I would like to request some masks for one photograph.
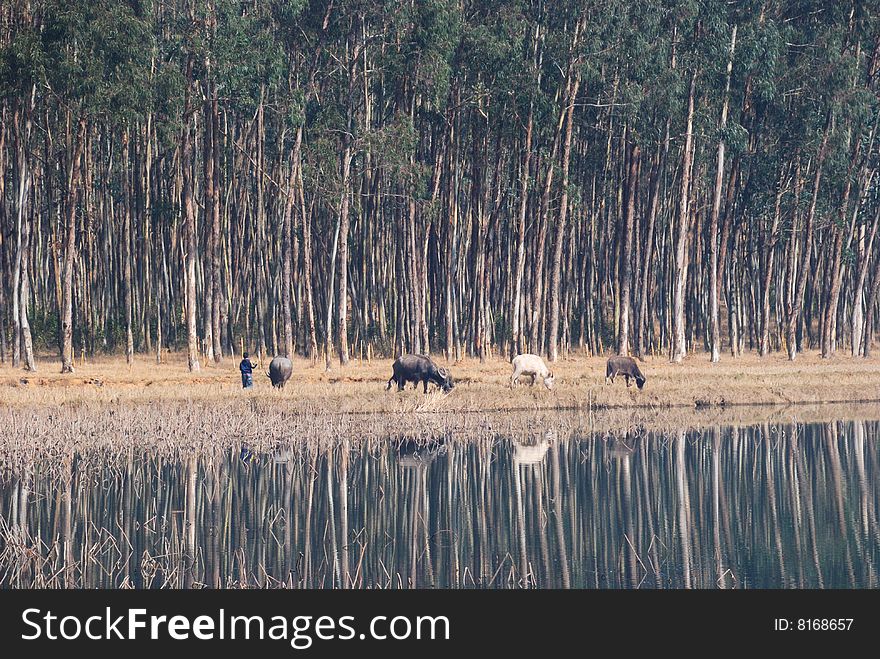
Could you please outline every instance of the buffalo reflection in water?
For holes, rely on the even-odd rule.
[[[7,466],[0,481],[0,584],[4,587],[577,587],[748,587],[877,587],[880,556],[880,460],[876,444],[879,422],[853,421],[599,435],[572,435],[560,430],[494,438],[440,437],[431,442],[340,439],[324,449],[292,441],[264,454],[254,449],[183,454],[177,457],[139,452],[107,464],[102,455],[76,454],[55,462],[22,460]]]

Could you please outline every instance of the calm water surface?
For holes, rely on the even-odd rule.
[[[877,439],[880,422],[840,421],[826,424],[731,427],[667,433],[640,432],[617,436],[542,434],[469,441],[462,437],[418,447],[404,440],[366,443],[344,440],[328,452],[281,446],[266,454],[240,449],[214,455],[185,455],[171,459],[142,452],[112,467],[78,456],[60,469],[38,463],[0,477],[0,585],[7,587],[239,587],[634,588],[877,587],[880,564],[880,458]]]

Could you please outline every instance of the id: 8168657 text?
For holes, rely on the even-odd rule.
[[[851,631],[854,622],[854,618],[802,618],[796,619],[778,618],[774,620],[774,631]]]

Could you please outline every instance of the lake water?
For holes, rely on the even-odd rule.
[[[0,584],[4,587],[204,587],[579,588],[877,588],[880,565],[880,488],[879,421],[839,421],[830,423],[723,427],[674,432],[636,432],[614,436],[553,432],[470,440],[461,437],[420,446],[404,440],[362,442],[341,439],[333,449],[318,451],[282,443],[266,453],[243,448],[210,454],[182,453],[171,458],[140,451],[110,465],[78,455],[58,466],[34,462],[0,475]]]

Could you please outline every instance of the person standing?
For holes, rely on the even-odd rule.
[[[249,354],[245,352],[239,366],[241,372],[242,384],[242,388],[246,389],[248,388],[252,388],[253,384],[253,369],[256,368],[257,364],[252,363],[249,358]]]

